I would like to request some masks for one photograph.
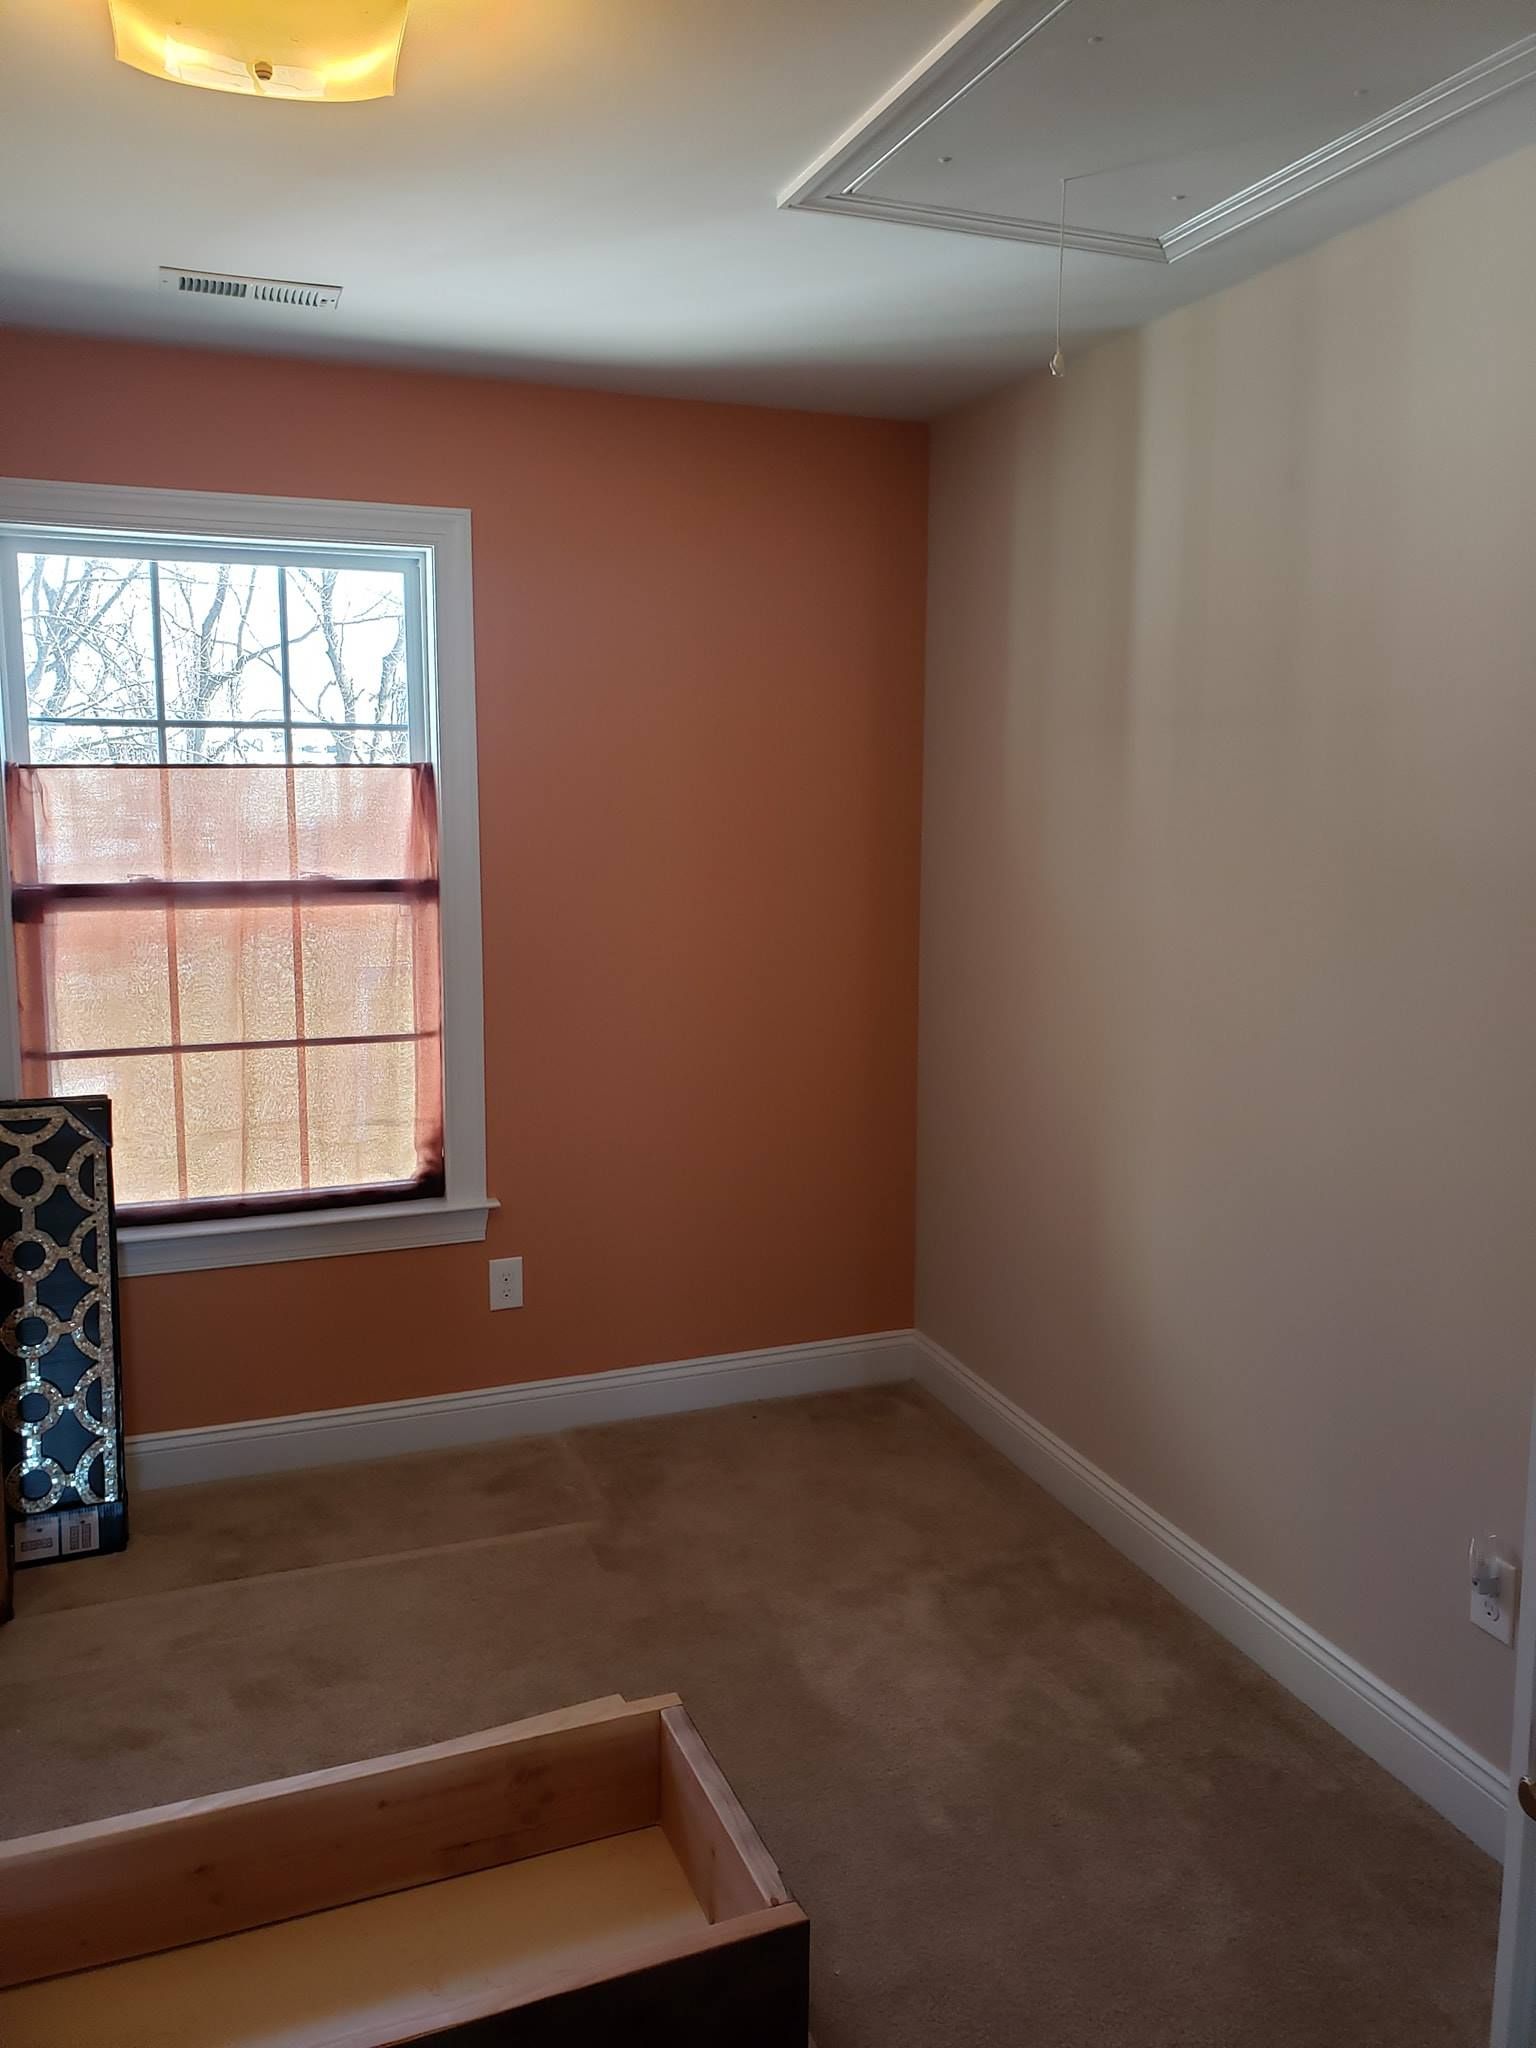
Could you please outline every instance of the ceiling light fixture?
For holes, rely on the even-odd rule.
[[[409,0],[108,0],[118,61],[174,83],[249,95],[309,101],[357,101],[392,95]]]

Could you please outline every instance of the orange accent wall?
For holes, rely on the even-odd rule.
[[[490,1189],[502,1204],[485,1244],[133,1280],[124,1287],[125,1377],[130,1430],[154,1430],[417,1395],[909,1325],[912,1315],[917,925],[927,436],[918,426],[15,333],[0,335],[0,467],[14,476],[470,507],[474,525]],[[487,1257],[523,1254],[528,1307],[492,1316],[487,1307]]]

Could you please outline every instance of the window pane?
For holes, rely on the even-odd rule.
[[[299,726],[293,729],[293,759],[300,761],[340,764],[353,763],[368,765],[404,763],[409,759],[409,735],[405,728],[380,727],[346,730],[328,727]]]
[[[337,726],[408,725],[404,572],[385,570],[293,568],[287,572],[289,671],[294,719]],[[336,734],[334,759],[404,758],[391,752],[382,756],[364,751],[365,734]]]
[[[417,962],[415,947],[425,924],[413,904],[382,901],[306,905],[301,913],[303,984],[307,1033],[313,1036],[363,1036],[414,1032],[420,1023],[432,1024],[434,1016],[418,1017],[417,976],[422,969],[435,970],[435,962]]]
[[[296,1190],[303,1185],[300,1139],[299,1053],[293,1048],[187,1055],[182,1059],[189,1195],[192,1200]]]
[[[37,762],[58,763],[154,763],[158,758],[158,735],[154,727],[112,727],[90,724],[59,724],[44,721],[32,723],[30,734],[32,759]]]
[[[48,921],[44,928],[47,993],[47,1051],[96,1050],[146,1045],[166,1045],[172,1041],[167,920],[163,906],[113,906],[109,908],[79,907]]]
[[[118,1204],[176,1201],[179,1197],[173,1060],[167,1054],[116,1059],[62,1061],[50,1064],[50,1085],[58,1095],[106,1095],[112,1104],[114,1193]]]
[[[158,568],[167,716],[196,722],[283,718],[278,570],[268,565],[162,562]]]
[[[156,714],[149,564],[144,561],[58,554],[20,554],[17,559],[22,655],[30,717],[154,718]]]
[[[290,1038],[297,1034],[294,961],[294,912],[290,905],[247,903],[212,907],[179,907],[175,914],[181,1035],[185,1043],[216,1043],[240,1040]]]
[[[309,1048],[306,1058],[311,1145],[311,1178],[315,1185],[338,1186],[409,1180],[417,1175],[415,1113],[416,1103],[416,1050],[412,1044],[365,1044]]]
[[[168,727],[166,732],[167,760],[178,763],[231,764],[281,762],[284,758],[284,736],[282,730],[269,727],[242,727],[230,725]]]

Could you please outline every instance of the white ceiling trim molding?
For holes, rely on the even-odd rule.
[[[813,200],[784,199],[783,207],[943,229],[955,232],[1057,247],[1060,237],[1060,224],[1015,218],[971,210],[933,207],[914,202],[900,202],[834,193]],[[1065,236],[1067,247],[1080,251],[1166,263],[1170,259],[1162,244],[1155,238],[1068,225]]]
[[[1062,235],[1060,222],[880,197],[864,188],[890,159],[985,79],[1011,60],[1028,61],[1026,46],[1070,5],[1070,0],[985,0],[780,194],[779,207],[920,226],[1055,247]],[[1065,243],[1073,249],[1169,264],[1246,229],[1321,188],[1536,78],[1536,34],[1510,44],[1155,236],[1066,224]]]
[[[979,5],[779,195],[780,208],[850,215],[1054,246],[1060,237],[1060,224],[879,199],[860,190],[897,151],[1009,60],[1070,5],[1070,0],[1042,6],[1041,0],[982,0]],[[1167,261],[1156,237],[1102,233],[1068,226],[1067,246],[1092,252]]]
[[[1173,262],[1263,219],[1304,196],[1425,135],[1442,124],[1536,78],[1536,37],[1535,33],[1499,51],[1179,225],[1161,238],[1167,260]]]

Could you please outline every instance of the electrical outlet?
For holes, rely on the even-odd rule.
[[[524,1305],[523,1282],[523,1261],[521,1257],[513,1257],[489,1261],[489,1297],[491,1310],[520,1308]]]
[[[1473,1624],[1505,1645],[1512,1643],[1518,1592],[1519,1568],[1495,1534],[1488,1533],[1473,1539],[1469,1549],[1470,1605],[1469,1617]]]

